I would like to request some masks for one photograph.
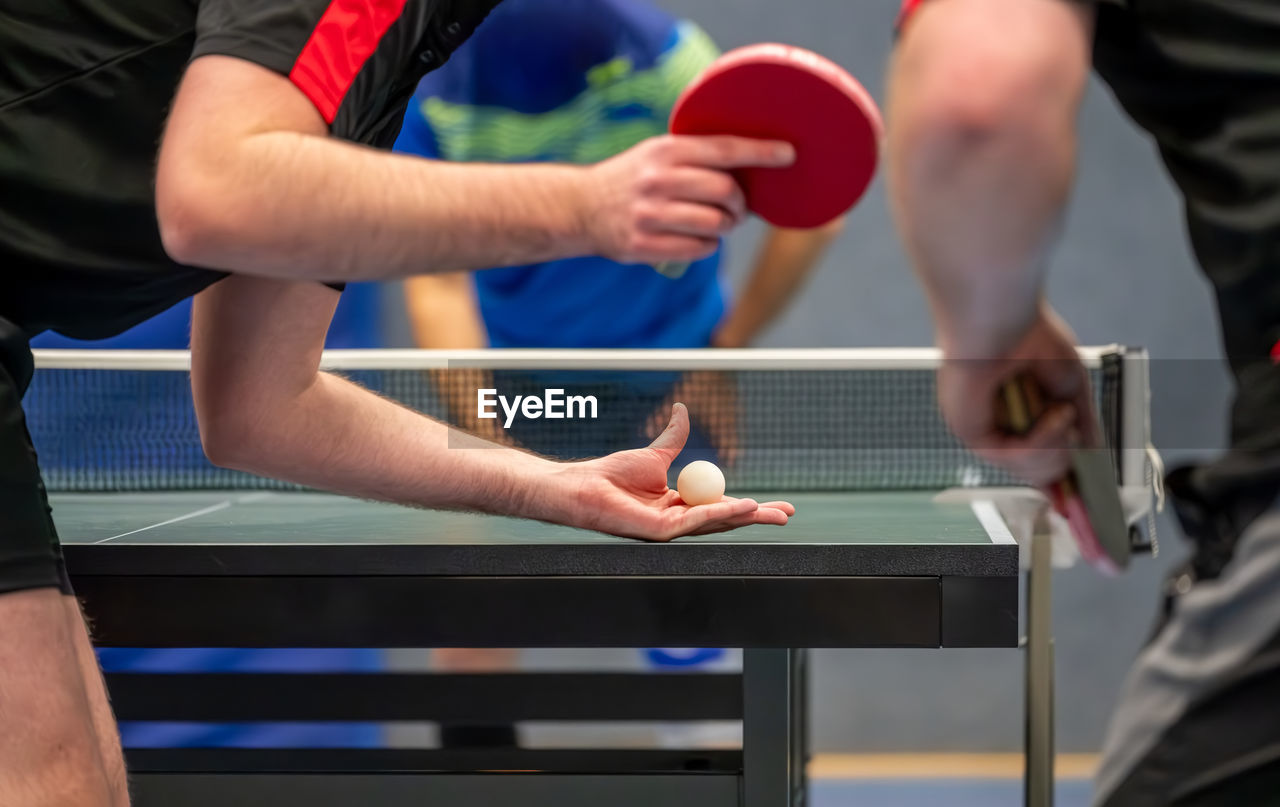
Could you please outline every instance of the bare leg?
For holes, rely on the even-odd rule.
[[[74,646],[90,708],[90,713],[105,774],[112,795],[114,807],[128,807],[129,801],[127,778],[119,734],[100,669],[79,604],[74,597],[64,597],[69,629],[72,635]]]
[[[5,728],[0,734],[0,804],[27,807],[114,807],[101,757],[63,595],[51,587],[0,595],[0,724]]]
[[[518,660],[520,651],[516,649],[506,649],[445,648],[433,650],[431,656],[432,668],[439,672],[464,672],[469,673],[506,671],[514,668]]]
[[[484,673],[508,671],[516,667],[520,651],[516,649],[445,648],[431,650],[432,668],[438,672],[467,673]],[[441,742],[446,747],[501,747],[518,745],[519,741],[514,723],[491,724],[441,724]]]

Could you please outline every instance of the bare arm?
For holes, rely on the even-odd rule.
[[[487,346],[487,336],[475,292],[472,276],[470,272],[452,272],[432,275],[422,275],[407,279],[404,285],[406,307],[416,347],[426,349],[479,349]],[[485,369],[453,367],[428,373],[447,408],[449,421],[470,433],[504,445],[514,445],[513,441],[497,420],[479,419],[476,407],[476,390],[494,387],[491,372]]]
[[[939,406],[954,432],[978,455],[1040,485],[1062,477],[1070,466],[1069,445],[1097,440],[1087,373],[1075,353],[1075,337],[1042,299],[1043,264],[1069,195],[1075,159],[1075,118],[1089,70],[1093,12],[1086,5],[1060,0],[954,0],[922,5],[906,25],[891,69],[889,116],[889,177],[892,206],[906,247],[931,303],[939,344],[947,358],[938,377]],[[1008,435],[998,415],[997,401],[1002,385],[1029,373],[1052,403],[1028,436]]]
[[[794,230],[770,228],[760,249],[750,276],[732,311],[722,324],[713,339],[714,345],[720,347],[743,347],[749,345],[790,303],[832,242],[843,229],[844,219],[840,218],[823,227],[809,230]]]
[[[157,215],[165,248],[177,261],[247,274],[294,279],[355,280],[400,277],[430,271],[482,268],[596,253],[629,260],[697,259],[714,249],[716,239],[744,216],[741,191],[724,168],[750,164],[786,165],[792,158],[789,146],[734,138],[656,138],[593,168],[549,165],[502,166],[453,164],[382,152],[329,138],[325,123],[305,96],[286,78],[249,62],[225,56],[205,56],[192,62],[180,87],[161,148],[157,179]]]
[[[425,349],[480,349],[488,344],[470,273],[462,272],[451,272],[411,277],[404,282],[404,293],[408,316],[416,346]]]
[[[1076,114],[1089,71],[1093,13],[1086,5],[1056,0],[962,0],[956,3],[924,4],[907,24],[891,69],[888,149],[891,202],[906,245],[932,305],[941,345],[954,355],[996,355],[1021,337],[1036,319],[1046,251],[1057,232],[1074,171]],[[991,19],[1001,19],[999,31],[990,26]]]
[[[785,523],[790,507],[760,506],[750,500],[730,500],[695,508],[676,505],[677,495],[665,487],[666,471],[687,436],[687,416],[678,408],[671,427],[651,447],[583,463],[558,463],[471,437],[382,398],[340,378],[317,371],[326,328],[338,294],[320,285],[234,276],[199,294],[194,308],[192,343],[192,389],[205,450],[216,463],[344,494],[416,506],[466,509],[522,516],[656,540],[755,523]]]
[[[205,449],[215,463],[355,496],[432,507],[460,507],[555,518],[553,509],[534,509],[543,503],[530,481],[555,470],[555,463],[513,450],[494,448],[317,369],[326,329],[339,294],[318,284],[233,277],[198,295],[193,314],[192,353],[192,386]]]

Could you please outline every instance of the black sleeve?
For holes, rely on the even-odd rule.
[[[200,0],[196,41],[191,58],[217,54],[245,59],[288,77],[317,108],[335,136],[372,145],[389,146],[398,130],[403,108],[421,76],[442,62],[457,44],[446,45],[442,38],[464,40],[474,26],[463,26],[441,14],[440,6],[469,6],[444,0]]]
[[[197,21],[196,41],[191,59],[213,54],[233,56],[253,62],[282,75],[288,75],[330,4],[328,0],[201,0]]]

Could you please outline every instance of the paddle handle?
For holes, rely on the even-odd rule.
[[[1001,391],[1004,407],[1005,427],[1010,433],[1021,436],[1029,433],[1047,408],[1042,390],[1034,378],[1025,372],[1004,383]],[[1054,492],[1065,499],[1074,494],[1074,486],[1069,475],[1051,486]]]

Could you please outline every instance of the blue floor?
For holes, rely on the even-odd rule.
[[[1016,780],[964,780],[899,781],[895,780],[815,780],[811,782],[812,807],[939,807],[1023,807],[1022,783]],[[1054,807],[1089,807],[1091,784],[1086,781],[1070,781],[1058,783]]]

